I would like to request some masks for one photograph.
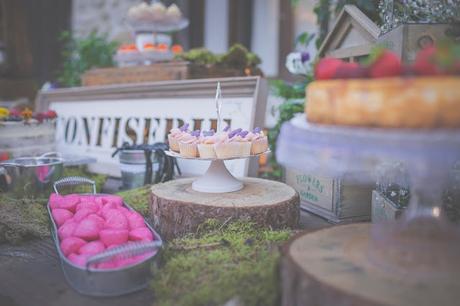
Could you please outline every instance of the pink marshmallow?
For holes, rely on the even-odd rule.
[[[52,214],[53,218],[57,224],[59,226],[60,226],[65,223],[64,222],[73,217],[73,213],[66,209],[56,208],[52,210]]]
[[[116,259],[115,262],[118,268],[119,267],[124,267],[136,264],[139,260],[133,257],[128,257],[130,258],[124,258]]]
[[[118,210],[114,209],[110,209],[108,210],[107,210],[105,215],[106,217],[105,228],[120,229],[128,229],[128,220],[124,214]]]
[[[82,246],[86,244],[86,243],[87,242],[82,239],[75,237],[70,237],[63,239],[60,244],[61,249],[65,256],[69,255],[69,254],[78,252],[78,251]]]
[[[128,220],[130,230],[137,229],[135,228],[145,227],[145,225],[144,218],[138,212],[132,211],[126,215]]]
[[[76,206],[76,210],[77,212],[82,209],[88,209],[95,213],[98,212],[101,207],[101,206],[94,202],[90,202],[86,201],[85,202],[81,202]]]
[[[126,216],[131,212],[130,210],[123,206],[119,207],[118,210],[124,214]]]
[[[49,205],[51,209],[59,208],[60,204],[63,200],[64,199],[63,196],[59,195],[55,193],[52,193],[49,198]]]
[[[75,194],[71,194],[64,196],[64,197],[59,206],[59,208],[62,208],[67,209],[72,212],[75,212],[76,205],[78,204],[80,200],[79,195]]]
[[[105,244],[98,240],[94,241],[92,241],[86,244],[79,249],[79,253],[82,254],[95,255],[104,251],[105,249]]]
[[[140,227],[142,228],[137,228],[130,231],[129,234],[129,239],[133,241],[153,241],[153,233],[146,227]]]
[[[104,203],[112,203],[120,207],[121,206],[123,205],[123,201],[122,197],[114,195],[108,195],[106,196],[102,196],[102,199]]]
[[[84,208],[77,210],[74,216],[74,220],[77,222],[79,222],[81,221],[89,215],[93,213],[94,213],[94,211],[90,209]]]
[[[72,219],[68,219],[58,230],[58,235],[61,240],[72,236],[77,226],[77,223],[74,221],[68,221]]]
[[[88,219],[92,219],[92,220],[96,221],[97,224],[99,229],[102,229],[105,225],[105,220],[100,216],[96,214],[91,214],[87,216]]]
[[[104,244],[106,246],[109,248],[122,244],[128,241],[128,238],[129,234],[128,230],[122,229],[104,229],[100,231],[99,236],[100,234],[100,239]]]
[[[78,255],[78,254],[73,253],[69,255],[68,258],[71,262],[80,267],[85,267],[86,265],[87,260],[91,257],[91,255],[85,254]]]
[[[78,224],[74,232],[74,236],[87,240],[95,240],[99,237],[99,233],[100,229],[99,229],[97,221],[93,220],[94,219],[85,218]]]

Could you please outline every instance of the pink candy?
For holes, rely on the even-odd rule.
[[[145,227],[145,225],[144,218],[138,213],[133,211],[131,212],[130,212],[126,215],[128,220],[129,226],[130,229],[132,230],[138,228]]]
[[[105,229],[100,231],[100,238],[104,245],[108,247],[110,246],[123,244],[124,243],[128,241],[129,234],[128,230],[124,229]]]
[[[97,240],[98,241],[93,241],[86,244],[79,249],[79,253],[82,254],[94,255],[104,251],[105,250],[105,246],[101,241]]]
[[[82,246],[86,244],[86,241],[76,237],[70,237],[63,239],[61,243],[60,244],[61,249],[65,256],[69,255],[69,254],[78,252],[78,251]]]
[[[124,214],[118,210],[114,209],[109,209],[108,211],[107,209],[105,216],[106,220],[105,225],[106,228],[119,229],[128,229],[128,220]]]
[[[144,228],[137,228],[129,232],[129,239],[135,241],[152,241],[153,239],[153,235],[151,231],[146,227],[142,227]]]
[[[154,237],[152,232],[147,228],[143,216],[123,206],[123,199],[118,196],[106,196],[80,195],[74,194],[63,196],[54,193],[50,195],[49,205],[52,210],[52,216],[58,228],[58,236],[60,240],[60,247],[64,255],[74,264],[84,268],[88,260],[92,256],[121,245],[142,241],[152,241]],[[136,264],[152,254],[139,255],[128,258],[116,258],[106,262],[98,263],[95,267],[99,269],[114,269]]]
[[[73,217],[73,213],[68,210],[64,209],[56,208],[52,210],[52,215],[54,219],[58,226],[60,226],[63,224],[69,219]]]
[[[93,220],[94,219],[85,218],[79,223],[74,232],[74,236],[87,240],[95,240],[99,237],[99,233],[100,229],[99,229],[97,221]]]

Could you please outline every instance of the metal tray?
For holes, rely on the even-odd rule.
[[[97,296],[117,296],[133,292],[147,287],[152,276],[151,267],[156,255],[162,244],[161,238],[155,230],[144,220],[145,224],[152,232],[157,240],[147,243],[138,243],[128,246],[120,246],[93,256],[88,261],[86,269],[77,266],[67,259],[61,251],[59,243],[59,238],[57,234],[57,227],[52,216],[48,201],[47,207],[51,222],[51,232],[61,264],[64,275],[68,283],[78,292],[84,295]],[[89,266],[93,263],[106,261],[114,256],[120,256],[137,255],[152,251],[152,255],[133,265],[120,268],[110,269],[97,269]],[[86,178],[80,177],[68,177],[55,182],[54,187],[57,194],[59,187],[67,185],[73,185],[73,186],[85,184],[92,185],[94,195],[103,196],[107,194],[97,194],[95,188],[95,182]],[[129,205],[123,202],[126,208],[133,210]]]

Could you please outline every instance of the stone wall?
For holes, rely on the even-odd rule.
[[[72,26],[73,34],[77,37],[84,37],[91,33],[95,29],[99,34],[107,33],[109,38],[122,42],[129,42],[133,40],[130,30],[127,24],[124,23],[124,19],[130,7],[141,2],[141,0],[73,0],[72,9]]]

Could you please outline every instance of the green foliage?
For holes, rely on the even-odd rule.
[[[257,229],[252,223],[241,221],[224,225],[214,220],[208,220],[195,234],[174,240],[163,250],[161,257],[164,264],[155,271],[152,286],[157,299],[155,305],[165,306],[169,305],[186,306],[203,305],[222,305],[230,299],[237,298],[245,305],[279,305],[279,294],[277,271],[277,265],[279,257],[278,245],[287,240],[291,234],[288,230],[274,231],[267,229]]]
[[[106,35],[99,36],[96,32],[92,32],[88,37],[81,39],[74,39],[69,32],[62,32],[60,39],[66,44],[62,54],[63,58],[63,66],[61,70],[58,74],[58,81],[63,86],[70,87],[79,86],[81,83],[81,75],[86,71],[92,68],[101,67],[109,67],[114,66],[113,60],[112,58],[118,46],[117,42],[108,40]]]
[[[103,186],[107,178],[107,176],[106,175],[90,173],[85,168],[81,167],[65,167],[64,170],[63,177],[77,176],[84,177],[88,178],[94,181],[95,181],[96,189],[97,192],[101,192]],[[72,190],[72,192],[79,193],[93,192],[86,187],[87,186],[82,186],[80,187],[76,187],[78,188]]]
[[[123,197],[124,201],[130,205],[133,208],[140,213],[145,217],[149,217],[150,207],[150,185],[147,185],[136,189],[128,190],[117,193],[119,195]]]
[[[198,65],[216,65],[236,69],[243,69],[247,67],[255,67],[261,63],[261,59],[255,54],[248,51],[243,45],[239,44],[234,44],[228,51],[227,53],[218,55],[213,53],[205,48],[197,48],[181,54],[176,55],[177,59],[185,60]]]

